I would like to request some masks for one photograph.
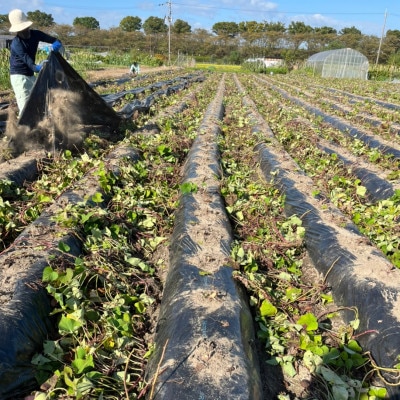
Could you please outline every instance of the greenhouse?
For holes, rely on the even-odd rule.
[[[325,51],[317,53],[308,58],[306,65],[313,69],[314,75],[318,75],[323,77],[344,78],[368,79],[368,71],[369,65],[368,60],[364,55],[357,51],[350,48]]]

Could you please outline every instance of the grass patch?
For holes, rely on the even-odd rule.
[[[243,72],[242,66],[238,65],[223,65],[219,64],[203,63],[196,63],[194,69],[199,70],[207,70],[215,72],[225,72],[234,73]]]

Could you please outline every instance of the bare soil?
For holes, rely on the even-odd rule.
[[[123,68],[102,68],[97,70],[89,71],[87,74],[88,78],[86,79],[89,81],[94,81],[104,79],[117,79],[125,76],[129,76],[129,67]],[[140,74],[143,74],[153,72],[165,71],[176,67],[165,67],[167,66],[156,67],[140,66]]]

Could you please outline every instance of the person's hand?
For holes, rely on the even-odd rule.
[[[52,44],[51,49],[53,50],[51,51],[58,52],[62,46],[61,42],[57,40]]]
[[[40,72],[44,65],[48,60],[44,60],[44,61],[37,65],[35,65],[35,72]]]

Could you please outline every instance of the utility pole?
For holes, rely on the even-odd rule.
[[[378,65],[381,49],[382,44],[385,31],[386,22],[387,18],[387,8],[385,11],[384,20],[383,29],[382,27],[382,32],[379,44],[376,61],[375,66],[377,66]]]
[[[171,0],[169,0],[168,3],[168,64],[170,67],[171,63],[171,32],[172,14],[172,5]]]
[[[167,4],[168,8],[168,12],[166,17],[164,18],[168,20],[168,64],[170,67],[171,63],[171,33],[172,13],[172,1],[170,0],[167,1],[169,2],[159,4],[159,6],[161,6]]]

